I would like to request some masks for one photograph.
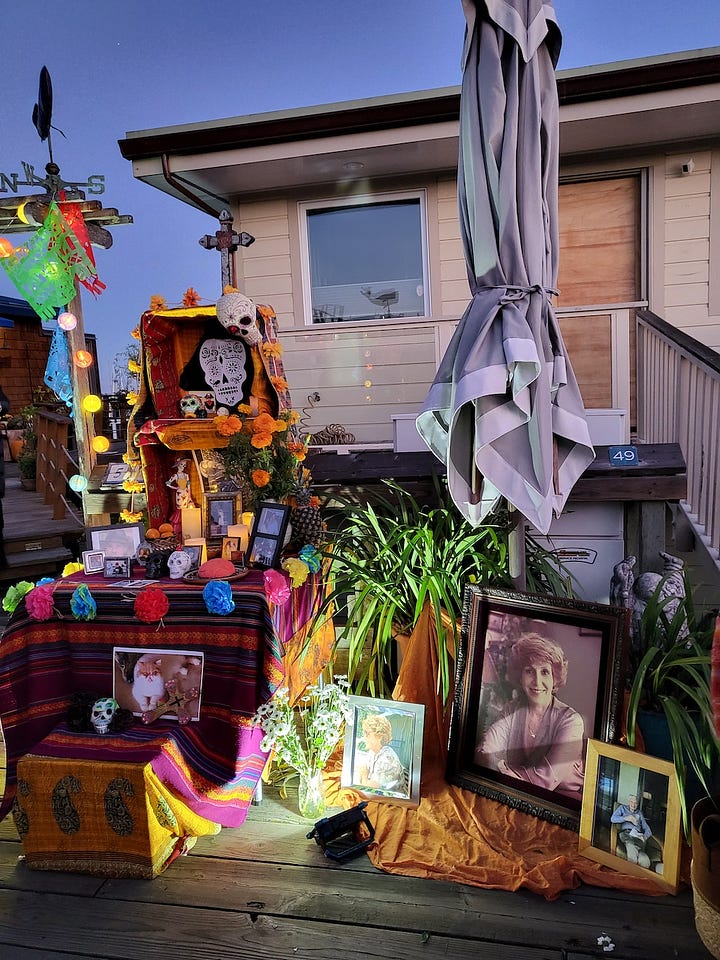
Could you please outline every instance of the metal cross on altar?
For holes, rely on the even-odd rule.
[[[220,229],[213,235],[204,235],[198,242],[206,249],[216,249],[220,252],[221,260],[221,286],[223,290],[228,285],[236,286],[235,265],[233,255],[239,246],[247,247],[253,243],[256,238],[245,232],[237,233],[232,228],[233,218],[227,209],[223,209],[219,215]]]

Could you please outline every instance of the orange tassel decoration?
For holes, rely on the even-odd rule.
[[[197,291],[192,287],[188,287],[183,297],[183,307],[190,308],[198,306],[200,301],[200,297]]]

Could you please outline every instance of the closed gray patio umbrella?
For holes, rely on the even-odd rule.
[[[503,497],[535,527],[546,534],[554,512],[559,515],[576,480],[594,458],[582,400],[551,304],[558,273],[558,165],[559,109],[554,71],[562,41],[551,0],[463,0],[467,23],[463,60],[458,177],[459,215],[472,298],[446,352],[417,421],[418,431],[435,455],[446,464],[450,492],[458,508],[474,524],[479,524]]]

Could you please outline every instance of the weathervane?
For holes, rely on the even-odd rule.
[[[206,249],[216,249],[220,252],[221,260],[221,285],[222,291],[227,286],[236,286],[235,264],[233,255],[239,246],[248,247],[256,240],[253,236],[245,232],[237,233],[232,228],[233,218],[227,209],[223,209],[218,216],[220,228],[214,235],[204,235],[198,242]]]

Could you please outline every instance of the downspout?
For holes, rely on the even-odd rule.
[[[179,178],[170,171],[167,153],[161,153],[162,171],[165,181],[176,190],[192,201],[196,205],[215,219],[219,219],[221,229],[223,225],[222,213],[226,213],[231,224],[232,220],[229,210],[230,203],[223,198],[206,191],[211,196],[218,200],[223,205],[219,211],[209,205],[200,197],[188,189],[183,178]],[[237,286],[237,274],[234,253],[230,257],[230,285]]]

